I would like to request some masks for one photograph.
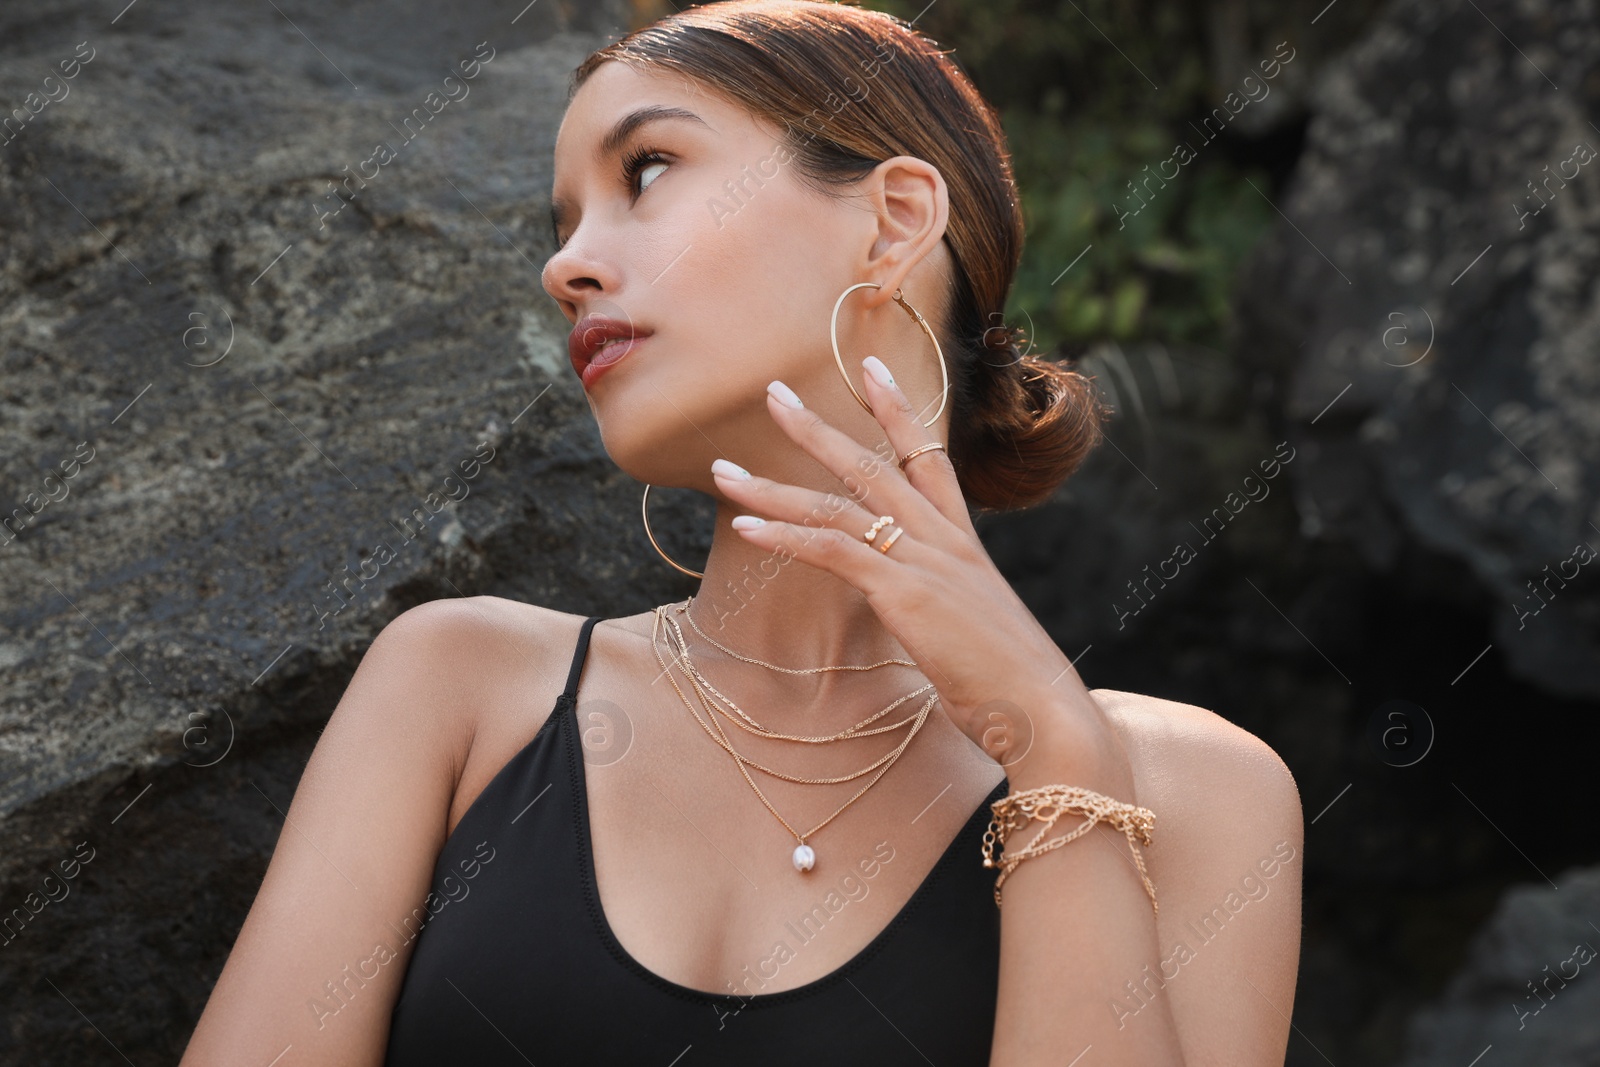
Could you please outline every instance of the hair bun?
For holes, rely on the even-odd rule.
[[[1022,329],[1018,327],[1002,325],[988,328],[983,335],[982,344],[985,349],[992,350],[1016,352],[1020,358],[1020,352]]]
[[[985,331],[977,355],[977,360],[981,365],[978,371],[980,375],[991,377],[996,376],[1014,377],[1026,359],[1031,358],[1025,353],[1021,328],[998,325]]]
[[[987,356],[976,373],[974,415],[967,425],[952,423],[952,451],[960,455],[963,490],[974,505],[985,510],[1002,511],[1031,507],[1045,502],[1103,440],[1102,423],[1114,413],[1104,403],[1092,381],[1066,363],[1022,351],[1014,330],[998,327],[985,332],[981,345]],[[1001,353],[1010,353],[1009,358],[993,358]]]

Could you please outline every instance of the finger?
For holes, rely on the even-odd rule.
[[[928,547],[911,539],[900,517],[891,515],[892,522],[881,527],[869,544],[864,538],[880,516],[872,513],[847,495],[823,492],[754,475],[726,460],[718,459],[711,468],[719,489],[732,501],[748,510],[749,514],[803,528],[807,531],[829,528],[855,537],[878,554],[897,526],[904,530],[891,547],[898,561],[912,564],[928,561]]]
[[[939,532],[950,525],[938,508],[904,479],[897,476],[893,461],[873,452],[842,431],[830,425],[810,409],[794,406],[786,399],[794,394],[779,380],[768,386],[768,409],[782,429],[825,468],[838,477],[847,490],[875,515],[890,514],[927,543],[939,544]]]
[[[915,410],[887,367],[877,356],[868,356],[862,362],[869,400],[874,416],[883,428],[896,457],[895,467],[890,468],[927,499],[951,522],[975,536],[965,498],[946,449],[933,449],[915,456],[902,470],[897,460],[923,445],[938,442],[940,438],[921,421],[925,415]],[[938,401],[936,397],[927,407],[937,411]]]
[[[781,482],[754,474],[729,461],[718,458],[710,466],[718,488],[731,500],[752,514],[810,527],[831,526],[842,530],[865,529],[877,518],[852,496],[818,490]]]
[[[871,598],[905,579],[901,553],[910,548],[908,532],[897,538],[887,554],[867,544],[861,537],[831,526],[809,527],[778,520],[766,520],[757,516],[741,515],[734,518],[734,528],[742,537],[785,562],[792,558],[840,577]],[[879,534],[880,543],[894,530],[886,527]]]

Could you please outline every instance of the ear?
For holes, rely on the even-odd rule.
[[[877,307],[892,299],[893,293],[902,286],[912,269],[937,247],[944,236],[948,218],[948,189],[942,176],[935,166],[916,157],[901,155],[882,161],[866,179],[864,192],[877,220],[877,233],[866,258],[861,276],[879,282],[881,289],[865,291],[861,304],[867,308]]]

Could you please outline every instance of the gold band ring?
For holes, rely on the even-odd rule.
[[[900,527],[895,527],[893,531],[879,547],[880,552],[886,554],[890,548],[901,535],[904,529]]]
[[[945,444],[935,441],[920,446],[910,451],[898,461],[899,468],[903,471],[910,460],[923,453],[936,450],[945,450]]]

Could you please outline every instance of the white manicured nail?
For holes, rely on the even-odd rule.
[[[892,374],[884,363],[877,356],[867,356],[862,362],[864,368],[882,387],[891,388],[896,384]]]
[[[743,530],[748,529],[753,529],[765,525],[765,520],[756,516],[744,515],[735,516],[731,521],[731,526],[735,529]]]
[[[716,474],[739,480],[750,480],[751,474],[743,468],[722,458],[717,458],[711,465],[711,470]]]
[[[768,391],[782,403],[794,409],[802,409],[803,405],[799,397],[785,384],[780,380],[775,380],[768,385]]]

